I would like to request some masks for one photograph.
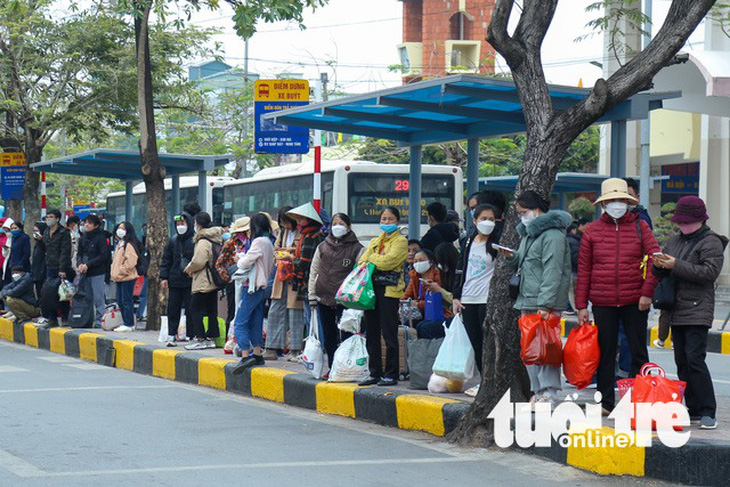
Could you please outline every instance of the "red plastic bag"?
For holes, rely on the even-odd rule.
[[[521,341],[520,339],[521,351],[520,355],[524,364],[529,365],[547,365],[560,366],[562,362],[562,343],[560,335],[560,317],[551,313],[546,320],[543,320],[539,314],[521,316],[518,322],[521,333]]]
[[[580,390],[585,389],[591,382],[599,365],[600,357],[600,350],[598,342],[598,331],[597,327],[591,324],[585,323],[570,332],[563,351],[563,368],[567,381],[575,386]]]
[[[293,276],[293,262],[280,260],[277,264],[276,280],[280,282],[286,282],[291,280]]]
[[[656,364],[652,363],[647,363],[642,368],[639,375],[634,379],[632,397],[633,404],[642,403],[647,403],[652,404],[657,403],[682,402],[684,392],[686,388],[686,383],[682,381],[677,381],[667,378],[663,368]],[[636,420],[632,418],[632,428],[636,430]],[[675,431],[682,431],[682,426],[674,426]],[[656,430],[656,422],[652,420],[652,429]],[[654,371],[658,375],[650,375]]]
[[[139,276],[135,282],[135,284],[133,288],[133,296],[139,297],[141,294],[144,284],[145,277],[143,276]]]

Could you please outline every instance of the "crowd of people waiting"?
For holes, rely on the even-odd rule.
[[[399,310],[404,300],[413,306],[418,338],[433,339],[445,336],[443,322],[424,319],[426,292],[441,294],[446,326],[460,314],[472,346],[480,374],[489,287],[500,257],[520,275],[514,308],[523,314],[577,313],[580,324],[594,318],[601,354],[596,379],[603,407],[609,412],[615,406],[616,358],[620,346],[619,369],[633,378],[648,360],[646,337],[649,311],[658,281],[671,278],[676,292],[674,307],[661,313],[658,346],[663,346],[671,328],[678,377],[687,383],[685,399],[692,420],[709,429],[716,427],[714,390],[704,356],[714,311],[714,284],[723,266],[723,254],[729,239],[710,230],[704,203],[698,196],[679,199],[673,219],[681,231],[661,250],[654,236],[647,211],[638,206],[638,185],[631,179],[607,179],[596,202],[603,211],[597,221],[573,220],[569,213],[550,209],[550,203],[534,191],[523,191],[514,200],[520,243],[515,251],[499,245],[508,203],[501,192],[484,191],[468,197],[469,232],[460,231],[460,216],[437,201],[427,205],[429,229],[420,240],[407,240],[402,234],[400,211],[390,206],[380,209],[380,234],[364,246],[353,231],[349,216],[339,212],[330,218],[309,204],[281,208],[275,218],[264,212],[239,218],[229,227],[214,227],[210,215],[192,203],[173,219],[175,231],[164,249],[160,273],[162,288],[167,291],[167,345],[173,347],[184,341],[186,350],[213,348],[221,332],[217,324],[219,290],[227,299],[226,333],[231,325],[242,358],[235,372],[273,360],[298,361],[315,312],[330,367],[337,347],[347,337],[336,325],[345,308],[334,300],[339,287],[356,265],[372,264],[375,305],[362,319],[371,374],[361,385],[395,386],[399,377]],[[94,326],[99,326],[107,303],[107,282],[113,281],[124,324],[115,331],[129,331],[135,327],[133,284],[147,271],[146,250],[129,222],[122,222],[109,234],[97,215],[69,219],[63,227],[59,211],[53,210],[33,228],[34,249],[20,222],[0,219],[3,279],[0,293],[8,318],[37,321],[42,326],[55,326],[68,319],[68,302],[45,303],[45,288],[58,288],[58,281],[85,277],[95,303]],[[533,402],[555,402],[562,383],[559,366],[527,365]],[[178,333],[184,309],[187,332]],[[382,358],[381,338],[385,344],[385,362]]]

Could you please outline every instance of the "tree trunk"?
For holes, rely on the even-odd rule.
[[[493,423],[487,416],[507,390],[511,390],[511,402],[523,402],[530,397],[529,382],[526,370],[520,358],[520,334],[517,324],[519,312],[513,308],[514,302],[509,296],[508,283],[513,270],[500,258],[490,285],[486,317],[483,327],[484,336],[483,375],[479,392],[472,406],[457,427],[449,436],[450,441],[469,446],[490,446],[493,442]],[[555,180],[555,174],[566,150],[554,137],[538,141],[528,138],[523,168],[515,194],[519,194],[524,187],[536,191],[545,197],[549,196]],[[516,227],[519,222],[515,210],[510,208],[505,219],[505,224],[500,242],[507,247],[516,248],[520,245]]]
[[[162,252],[168,237],[168,229],[164,188],[165,168],[159,163],[154,114],[151,67],[149,45],[149,18],[151,6],[147,5],[142,11],[142,15],[135,18],[135,30],[137,66],[137,88],[140,125],[140,140],[141,168],[146,190],[147,236],[146,241],[149,254],[147,321],[149,329],[159,330],[163,298],[159,277]]]
[[[32,237],[33,229],[33,225],[40,220],[40,173],[30,169],[31,165],[40,161],[42,155],[43,147],[39,146],[32,129],[26,129],[25,138],[25,146],[26,168],[25,181],[23,191],[23,204],[25,211],[25,222],[24,229],[25,233]],[[30,239],[34,243],[34,239]]]

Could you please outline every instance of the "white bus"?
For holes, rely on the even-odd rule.
[[[322,206],[330,216],[338,212],[344,212],[351,217],[355,232],[362,241],[379,235],[379,211],[384,206],[396,206],[401,212],[401,225],[407,225],[410,178],[409,165],[380,164],[362,161],[322,161]],[[250,215],[260,211],[267,211],[275,218],[279,208],[285,205],[297,206],[313,200],[313,161],[264,169],[250,178],[229,182],[224,185],[224,221],[229,222],[243,215]],[[427,231],[426,205],[434,201],[438,201],[462,214],[463,208],[463,179],[462,170],[456,166],[434,165],[422,165],[421,236]]]
[[[142,225],[146,220],[146,206],[145,183],[134,185],[132,203],[132,215],[125,215],[125,191],[117,192],[108,194],[105,215],[108,230],[112,229],[119,223],[123,221],[130,221],[139,234]],[[222,224],[224,183],[235,180],[229,177],[208,176],[206,190],[206,204],[213,221],[218,225]],[[188,202],[199,202],[198,194],[199,180],[197,176],[182,176],[180,180],[180,212]],[[165,186],[165,197],[168,217],[172,217],[172,178],[166,178],[164,182]]]

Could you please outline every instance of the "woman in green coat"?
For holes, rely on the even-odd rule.
[[[571,215],[563,211],[549,211],[549,202],[545,201],[535,191],[526,191],[517,198],[514,206],[522,221],[516,229],[522,238],[519,248],[514,254],[502,250],[512,267],[520,270],[521,279],[519,295],[514,305],[523,315],[540,313],[545,318],[551,313],[559,315],[567,307],[571,273],[571,255],[565,231],[572,220]],[[535,394],[531,402],[549,402],[554,404],[557,400],[557,391],[561,389],[560,367],[548,365],[526,365],[530,381],[531,389]]]

